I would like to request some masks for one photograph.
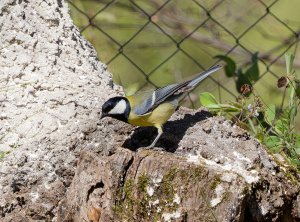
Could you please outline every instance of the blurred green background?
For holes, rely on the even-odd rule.
[[[226,55],[235,61],[238,68],[245,70],[251,65],[251,58],[254,53],[258,52],[259,80],[253,84],[256,91],[266,105],[273,103],[280,107],[283,101],[284,89],[277,89],[277,79],[286,74],[284,59],[284,52],[291,52],[295,54],[295,60],[294,67],[299,74],[300,60],[298,53],[298,36],[300,32],[300,0],[197,0],[182,1],[178,0],[152,0],[148,1],[136,0],[121,0],[117,1],[99,0],[74,0],[68,2],[72,18],[84,37],[90,41],[98,52],[98,56],[101,61],[107,64],[115,82],[123,86],[127,95],[146,88],[163,86],[170,83],[186,80],[216,63],[221,62],[214,56],[221,55]],[[235,100],[239,93],[236,88],[236,79],[227,77],[223,71],[219,71],[203,82],[188,98],[185,105],[198,108],[199,104],[198,94],[203,91],[210,91],[222,103]]]

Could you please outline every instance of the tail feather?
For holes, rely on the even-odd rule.
[[[207,70],[201,73],[196,77],[192,80],[191,80],[187,86],[192,88],[196,86],[203,80],[209,76],[211,74],[222,68],[222,66],[220,65],[217,65],[213,66]]]

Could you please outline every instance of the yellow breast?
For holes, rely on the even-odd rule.
[[[175,111],[176,107],[172,104],[170,103],[162,103],[151,112],[148,113],[143,115],[137,115],[132,112],[130,114],[128,120],[129,123],[133,125],[140,126],[162,126],[171,116]]]

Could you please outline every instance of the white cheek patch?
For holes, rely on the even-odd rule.
[[[124,100],[120,100],[113,109],[109,111],[109,114],[121,114],[125,113],[126,107],[126,101]]]

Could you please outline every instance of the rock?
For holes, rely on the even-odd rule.
[[[285,168],[283,163],[276,163],[276,159],[269,155],[256,139],[251,138],[246,132],[220,117],[208,117],[202,112],[180,109],[167,125],[171,130],[167,130],[160,141],[160,145],[166,148],[176,149],[167,145],[172,144],[168,135],[184,128],[185,132],[178,145],[175,152],[162,152],[150,150],[129,151],[121,147],[117,148],[111,155],[98,157],[94,152],[82,151],[74,179],[66,197],[60,205],[58,221],[151,221],[294,221],[300,219],[297,213],[298,209],[299,177],[295,170]],[[147,129],[137,129],[140,138],[147,137]],[[89,212],[94,212],[97,208],[98,215],[97,220],[90,220]],[[204,133],[203,128],[210,128],[209,133]],[[196,122],[200,115],[204,120]],[[206,156],[202,155],[205,150]]]
[[[91,217],[102,218],[101,220],[108,221],[113,221],[113,211],[112,206],[115,201],[116,191],[114,188],[120,186],[126,175],[126,170],[132,162],[133,158],[131,152],[122,148],[118,153],[110,156],[98,157],[92,152],[84,150],[78,162],[77,173],[76,179],[74,178],[69,194],[68,200],[64,200],[64,202],[59,209],[59,214],[58,221],[82,221],[84,217],[87,221],[91,221]],[[84,203],[89,203],[86,205],[80,205]],[[78,192],[79,189],[85,192]],[[98,207],[100,203],[101,207]]]

